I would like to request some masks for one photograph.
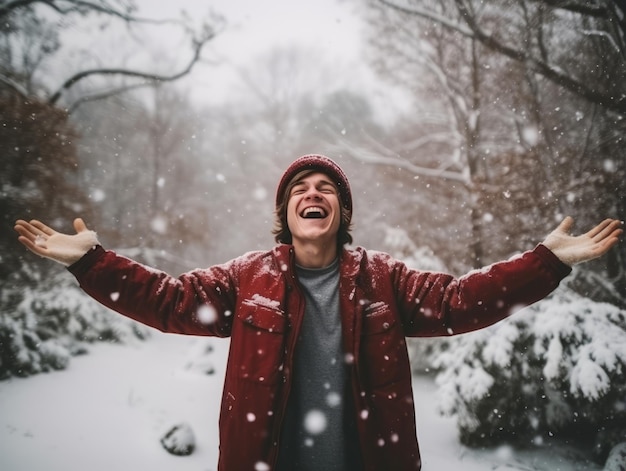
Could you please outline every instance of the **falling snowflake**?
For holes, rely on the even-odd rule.
[[[307,413],[304,420],[304,424],[305,430],[309,433],[313,435],[317,435],[321,433],[326,429],[327,423],[327,419],[325,415],[321,410],[313,409]]]

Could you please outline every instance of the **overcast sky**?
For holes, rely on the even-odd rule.
[[[307,2],[288,0],[178,0],[174,1],[136,0],[138,8],[137,16],[152,19],[180,18],[184,10],[197,28],[208,18],[211,10],[225,19],[218,35],[208,43],[203,52],[204,63],[197,64],[190,75],[176,82],[175,86],[187,91],[194,102],[211,104],[227,102],[246,88],[237,69],[248,68],[247,76],[253,77],[255,63],[278,47],[300,47],[307,51],[297,65],[318,75],[316,91],[327,93],[341,87],[347,87],[354,91],[366,90],[381,119],[390,118],[410,109],[410,101],[406,93],[392,88],[389,83],[381,81],[370,69],[366,56],[366,29],[362,17],[363,3],[359,0],[318,0]],[[50,83],[60,83],[67,78],[70,70],[81,70],[92,67],[124,67],[129,69],[170,75],[178,72],[186,66],[191,56],[189,38],[181,34],[181,29],[162,25],[142,28],[136,25],[128,30],[122,22],[95,17],[76,17],[63,32],[62,40],[64,45],[61,62],[57,61],[46,72]],[[46,8],[41,7],[47,14],[58,19],[58,15]]]
[[[301,46],[311,49],[311,67],[315,67],[317,55],[337,70],[339,75],[343,75],[346,83],[371,80],[365,68],[361,54],[364,38],[362,31],[362,21],[356,10],[360,4],[354,0],[317,0],[309,2],[298,2],[291,0],[260,1],[256,0],[181,0],[174,2],[154,2],[150,0],[138,0],[139,15],[153,18],[177,17],[183,9],[199,24],[211,10],[225,17],[224,29],[209,45],[204,56],[210,59],[226,59],[220,64],[199,66],[185,83],[193,87],[193,94],[211,100],[227,94],[231,84],[237,80],[233,65],[240,66],[249,65],[264,54],[279,46]],[[176,48],[182,46],[172,37],[156,37],[152,47],[175,55]],[[356,71],[351,77],[345,77],[348,71]]]

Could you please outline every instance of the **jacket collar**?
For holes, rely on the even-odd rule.
[[[359,248],[355,250],[351,250],[344,247],[340,250],[339,259],[341,277],[353,279],[358,275],[360,266],[363,258],[363,249]],[[295,266],[295,258],[293,245],[287,244],[279,244],[274,247],[272,251],[280,269],[283,272],[294,272]]]

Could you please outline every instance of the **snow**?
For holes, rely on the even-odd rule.
[[[216,322],[218,315],[216,310],[211,306],[206,304],[199,307],[197,314],[198,320],[202,323],[206,325],[210,325]]]
[[[35,245],[39,246],[40,247],[46,248],[46,238],[43,236],[39,234],[35,237]]]
[[[272,300],[261,295],[257,293],[253,295],[251,300],[253,304],[255,304],[266,307],[271,309],[275,309],[280,310],[280,301]]]
[[[155,333],[152,340],[124,346],[107,344],[92,345],[88,355],[73,358],[68,369],[54,374],[41,374],[25,379],[16,379],[0,382],[0,469],[7,471],[52,471],[132,469],[212,470],[216,461],[218,437],[217,422],[227,343],[214,340],[216,347],[212,353],[217,367],[215,375],[205,375],[186,368],[190,361],[189,352],[197,352],[196,343],[207,340]],[[194,431],[197,441],[197,448],[193,455],[187,458],[170,455],[160,444],[160,440],[171,427],[182,422],[188,423]]]
[[[180,336],[155,332],[149,340],[124,345],[103,343],[90,346],[90,354],[72,358],[67,370],[0,382],[0,469],[7,471],[54,471],[132,469],[209,471],[216,469],[218,438],[218,414],[228,346],[228,340]],[[432,378],[416,377],[414,381],[417,421],[424,471],[442,471],[460,469],[466,471],[503,470],[512,471],[540,470],[563,471],[590,471],[588,465],[578,468],[574,461],[555,453],[553,449],[519,452],[508,446],[486,451],[470,449],[458,443],[455,419],[440,416],[435,409],[437,388]],[[159,442],[169,429],[180,423],[189,424],[195,435],[197,448],[191,456],[171,456]],[[188,366],[199,360],[205,362],[210,359],[214,366],[214,375]],[[322,427],[319,417],[312,415],[312,427]],[[268,469],[265,463],[258,463],[257,469]]]
[[[327,423],[327,419],[325,415],[322,411],[315,409],[311,409],[306,415],[304,419],[304,425],[305,429],[309,434],[313,435],[317,435],[321,433],[326,429]]]

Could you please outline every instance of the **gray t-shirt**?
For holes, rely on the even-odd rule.
[[[296,345],[293,372],[293,381],[281,437],[277,470],[353,471],[362,468],[351,396],[349,392],[349,367],[346,363],[342,343],[342,331],[339,307],[339,277],[338,260],[328,267],[320,269],[308,269],[298,266],[296,271],[305,299],[305,311],[299,338]]]

